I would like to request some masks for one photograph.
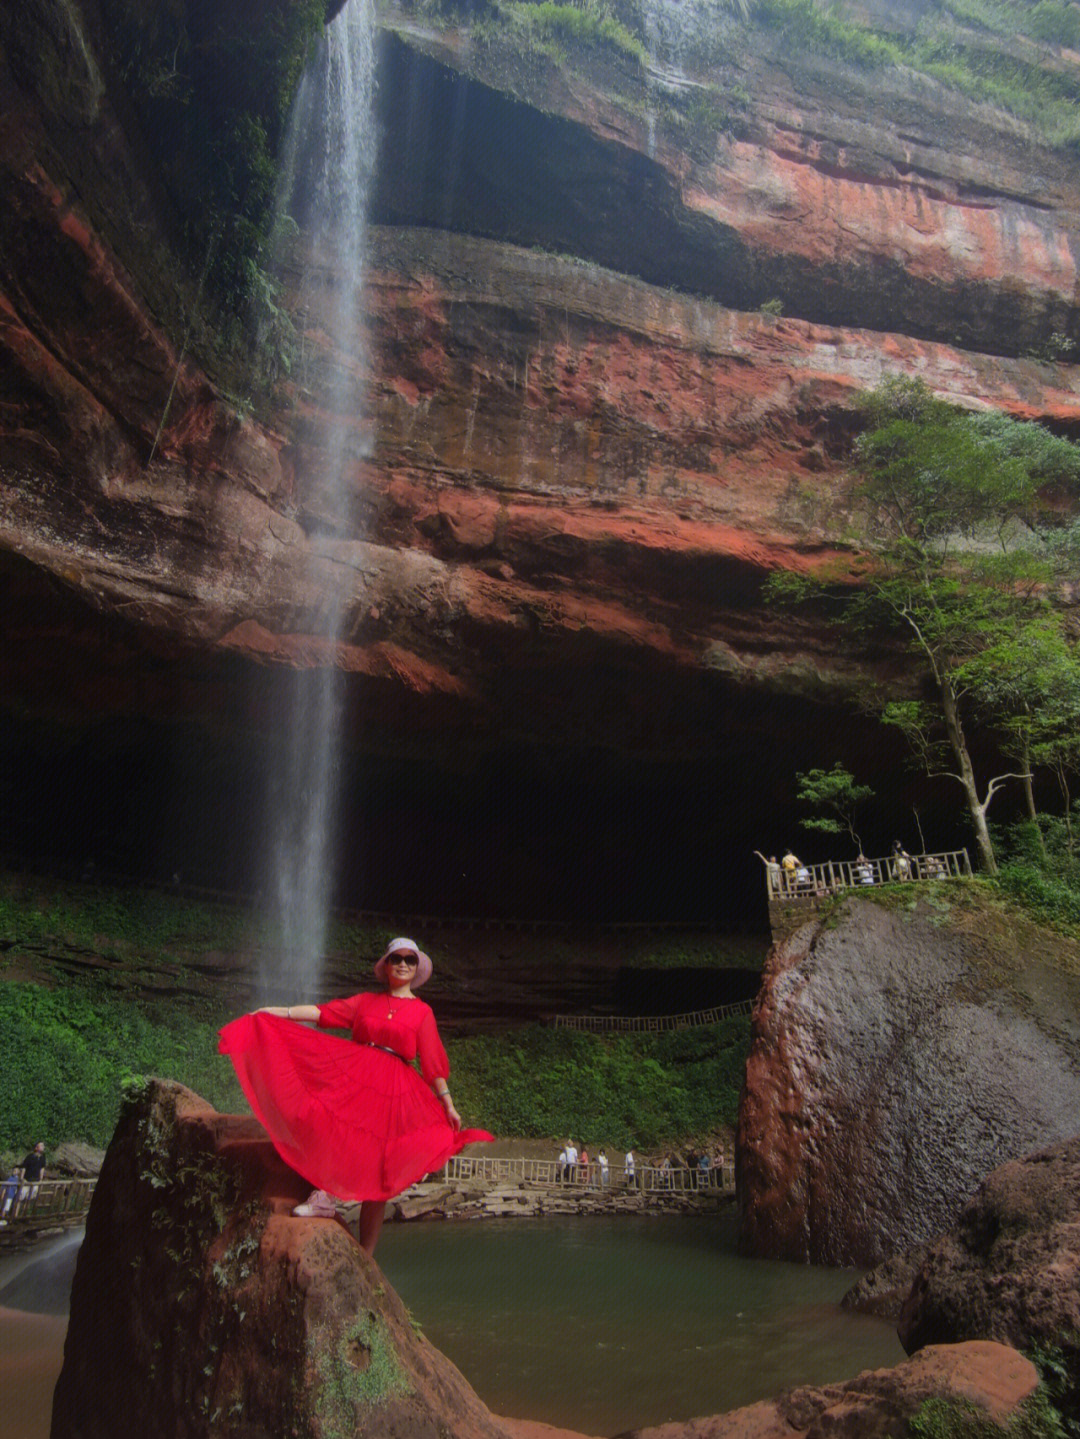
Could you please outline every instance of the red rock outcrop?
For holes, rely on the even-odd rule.
[[[1005,1344],[972,1342],[937,1346],[921,1351],[915,1358],[891,1369],[866,1372],[843,1384],[793,1389],[774,1401],[766,1401],[721,1415],[630,1431],[634,1439],[821,1439],[841,1432],[863,1439],[902,1439],[909,1434],[909,1422],[928,1399],[970,1406],[981,1416],[1004,1429],[1038,1385],[1039,1376],[1031,1362]]]
[[[902,1310],[897,1333],[908,1352],[922,1351],[924,1346],[977,1338],[990,1338],[1028,1350],[1035,1344],[1058,1349],[1073,1374],[1080,1374],[1080,1138],[1075,1138],[996,1168],[964,1206],[955,1227],[931,1245]]]
[[[163,864],[207,877],[248,846],[239,824],[215,851],[214,835],[262,801],[260,755],[277,741],[281,694],[292,674],[330,662],[342,670],[349,743],[366,759],[429,763],[431,792],[464,761],[532,764],[521,791],[547,788],[539,746],[577,760],[593,752],[658,766],[676,818],[702,791],[702,777],[662,770],[728,755],[732,819],[694,849],[726,845],[739,865],[763,840],[742,799],[767,794],[778,826],[789,822],[791,768],[817,763],[819,719],[878,774],[894,764],[843,711],[866,677],[903,677],[903,656],[841,643],[825,624],[777,616],[760,603],[767,574],[821,564],[833,544],[815,525],[816,498],[838,484],[857,391],[901,369],[953,399],[1080,430],[1080,368],[1018,357],[1074,330],[1080,184],[1069,162],[1010,118],[896,68],[869,73],[787,49],[777,34],[690,36],[679,76],[594,49],[566,61],[471,28],[475,16],[384,9],[378,94],[383,141],[374,184],[366,316],[348,358],[368,371],[365,413],[350,416],[349,516],[331,513],[322,484],[321,374],[331,361],[317,305],[297,318],[305,363],[271,395],[251,394],[252,376],[222,353],[172,238],[181,222],[152,172],[124,85],[101,52],[94,0],[29,0],[0,12],[0,606],[0,739],[10,732],[9,771],[28,776],[7,826],[15,834],[50,781],[41,721],[94,748],[80,774],[105,773],[101,736],[121,727],[130,747],[118,769],[149,771],[188,742],[203,749],[174,788],[192,789],[211,770],[236,785],[221,813]],[[80,814],[51,832],[96,833],[106,804],[79,783]],[[344,635],[331,652],[324,639],[326,596],[346,579]],[[614,773],[593,806],[605,812],[629,786]],[[539,856],[518,862],[515,882],[527,888]],[[120,821],[107,836],[145,853]]]
[[[761,615],[757,585],[772,568],[815,565],[826,551],[809,525],[808,495],[837,475],[837,448],[856,391],[895,369],[918,373],[946,396],[1070,424],[1080,423],[1080,380],[1074,370],[977,353],[1024,326],[988,320],[1008,298],[1046,319],[1073,303],[1079,186],[1067,167],[1047,152],[1034,176],[1027,149],[953,97],[909,93],[911,82],[891,75],[867,88],[801,57],[812,83],[797,93],[769,50],[742,58],[754,101],[738,137],[714,133],[708,159],[692,158],[661,128],[659,148],[621,106],[627,81],[598,69],[592,94],[539,63],[523,79],[497,46],[467,46],[455,30],[438,37],[393,14],[395,56],[470,76],[479,126],[487,103],[524,96],[560,118],[563,148],[545,205],[579,224],[558,245],[600,264],[407,225],[419,160],[399,167],[392,126],[379,172],[395,187],[394,226],[374,233],[367,320],[372,402],[357,430],[375,445],[351,476],[356,518],[346,530],[322,509],[313,391],[285,388],[269,421],[246,420],[183,354],[162,273],[152,187],[115,115],[113,86],[93,57],[93,30],[73,8],[51,39],[77,74],[59,100],[17,45],[2,72],[0,338],[9,377],[0,423],[0,544],[142,637],[294,667],[326,659],[319,635],[325,592],[345,568],[353,575],[338,666],[441,715],[492,718],[492,675],[508,663],[573,670],[604,664],[798,691],[843,692],[869,660],[841,652],[832,637]],[[577,145],[607,168],[609,189],[641,163],[667,185],[658,212],[701,239],[701,264],[721,281],[714,301],[654,288],[629,275],[711,291],[677,270],[687,246],[666,241],[654,265],[620,249],[617,238],[650,231],[619,210],[572,203]],[[781,255],[793,319],[755,315],[732,245],[760,279]],[[905,337],[936,333],[924,311],[962,332],[964,305],[985,319],[972,350]],[[12,634],[12,692],[30,689],[41,646]],[[551,239],[512,207],[494,155],[490,191],[515,232]],[[390,57],[381,93],[394,105],[414,93]],[[933,291],[917,303],[881,281],[888,269]],[[516,167],[543,163],[544,144],[530,152],[499,131]],[[934,106],[955,120],[945,153],[930,118]],[[478,208],[449,227],[498,234]],[[319,370],[319,317],[308,315],[306,340]],[[894,306],[889,316],[860,312],[857,297]],[[461,204],[480,204],[463,179]]]
[[[997,1164],[1073,1133],[1080,1092],[1080,958],[1068,941],[974,903],[951,910],[945,891],[931,903],[921,897],[904,906],[851,895],[835,917],[808,923],[771,949],[752,1021],[752,1041],[740,1106],[737,1152],[741,1244],[752,1254],[867,1267],[949,1228],[964,1201]]]
[[[126,1108],[110,1146],[90,1210],[73,1286],[64,1364],[55,1392],[52,1439],[115,1439],[119,1436],[295,1436],[300,1439],[396,1434],[427,1439],[506,1439],[506,1434],[451,1364],[414,1330],[404,1306],[341,1223],[291,1218],[291,1207],[307,1187],[279,1158],[255,1121],[219,1115],[189,1090],[156,1080]]]

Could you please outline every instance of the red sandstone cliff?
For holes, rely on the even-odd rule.
[[[340,665],[414,701],[409,712],[491,718],[491,674],[502,665],[572,671],[602,664],[794,692],[843,693],[866,664],[822,635],[761,615],[756,587],[771,568],[816,564],[824,541],[807,528],[807,496],[833,479],[854,393],[896,369],[917,373],[949,398],[1075,426],[1080,417],[1080,378],[1073,369],[1001,356],[1072,314],[1080,185],[1068,164],[967,103],[898,75],[869,82],[803,56],[795,69],[767,46],[739,60],[750,105],[739,126],[680,149],[661,123],[658,141],[627,108],[628,76],[599,66],[591,92],[548,63],[514,68],[503,50],[390,13],[382,102],[388,126],[375,219],[369,286],[370,408],[356,426],[374,447],[350,475],[358,519],[352,532],[326,531],[309,423],[318,390],[283,387],[271,416],[245,419],[181,350],[180,308],[166,293],[153,189],[75,5],[48,32],[69,83],[59,96],[13,45],[2,68],[0,321],[7,399],[0,415],[0,545],[104,615],[133,622],[137,646],[186,646],[302,666],[319,662],[320,572],[354,574]],[[410,81],[430,87],[428,128],[411,140],[419,151],[436,143],[439,94],[457,70],[467,78],[464,127],[520,116],[473,164],[486,165],[487,191],[461,178],[451,226],[504,236],[504,242],[407,226],[434,203],[420,183],[437,156],[404,163],[395,126]],[[32,695],[50,661],[31,620],[5,652],[7,687]],[[543,205],[514,193],[506,169],[511,160],[526,188],[552,186]],[[751,313],[766,291],[781,295],[792,319]],[[588,258],[586,262],[504,243],[530,237]],[[205,713],[214,700],[196,684],[185,699]],[[715,298],[690,298],[654,283],[691,287]],[[318,374],[319,317],[307,317]],[[525,126],[531,102],[538,131],[531,151]],[[556,119],[561,151],[545,151]]]

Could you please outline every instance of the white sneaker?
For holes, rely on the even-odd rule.
[[[336,1201],[323,1190],[314,1190],[305,1202],[294,1207],[292,1212],[295,1217],[335,1217],[337,1210]]]

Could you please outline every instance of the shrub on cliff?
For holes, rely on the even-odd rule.
[[[455,1040],[448,1045],[455,1076],[455,1100],[471,1122],[500,1133],[532,1138],[571,1134],[592,1144],[653,1146],[734,1122],[749,1040],[749,1017],[737,1015],[718,1024],[651,1035],[600,1036],[530,1025],[506,1035]]]
[[[49,1146],[73,1137],[104,1147],[110,1140],[119,1111],[123,1083],[138,1074],[156,1074],[174,1078],[197,1089],[221,1110],[247,1110],[228,1060],[217,1054],[216,1022],[194,1016],[177,1006],[168,1017],[151,1018],[138,1004],[82,988],[49,989],[37,984],[11,982],[0,985],[0,1071],[5,1077],[4,1105],[0,1109],[0,1147],[23,1151],[31,1140],[44,1139]]]

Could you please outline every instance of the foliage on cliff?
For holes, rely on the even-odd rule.
[[[147,146],[178,215],[179,236],[195,275],[205,271],[210,291],[227,316],[247,317],[258,296],[254,270],[267,240],[272,218],[277,162],[294,93],[325,14],[325,0],[261,0],[221,6],[205,0],[164,0],[151,6],[136,0],[101,0],[102,19],[111,62],[138,117]]]
[[[541,50],[552,37],[560,46],[606,43],[647,65],[658,61],[683,67],[711,85],[716,61],[730,61],[777,38],[787,59],[810,53],[862,69],[905,69],[930,78],[972,100],[996,106],[1023,120],[1052,145],[1080,146],[1080,69],[1064,51],[1080,44],[1078,8],[1064,0],[950,0],[922,12],[900,5],[889,20],[843,2],[824,6],[819,0],[697,0],[681,5],[646,5],[640,0],[574,0],[557,4],[541,0],[402,0],[403,8],[417,8],[432,16],[460,14],[473,21],[481,38],[499,29],[516,28],[524,41]],[[557,60],[573,60],[565,51],[550,51]]]
[[[868,429],[856,440],[853,456],[855,479],[849,494],[833,504],[825,522],[846,519],[849,540],[861,559],[811,576],[777,573],[766,589],[775,601],[822,604],[851,633],[894,632],[906,641],[921,688],[908,697],[878,696],[869,701],[886,723],[900,729],[926,774],[958,782],[987,872],[998,869],[987,821],[988,805],[1007,778],[1026,784],[1030,814],[1035,815],[1029,772],[1038,759],[1061,767],[1077,764],[1074,735],[1080,714],[1080,659],[1052,599],[1056,584],[1074,567],[1080,529],[1074,518],[1080,486],[1080,449],[1039,427],[996,414],[970,415],[935,399],[925,384],[898,376],[863,398]],[[996,730],[1008,761],[993,777],[979,780],[964,725],[973,723]]]
[[[453,1066],[455,1103],[468,1120],[497,1132],[522,1137],[570,1136],[589,1145],[652,1147],[735,1122],[749,1035],[748,1016],[733,1016],[717,1024],[654,1035],[594,1036],[567,1030],[527,1026],[506,1035],[457,1040],[448,1046]]]

